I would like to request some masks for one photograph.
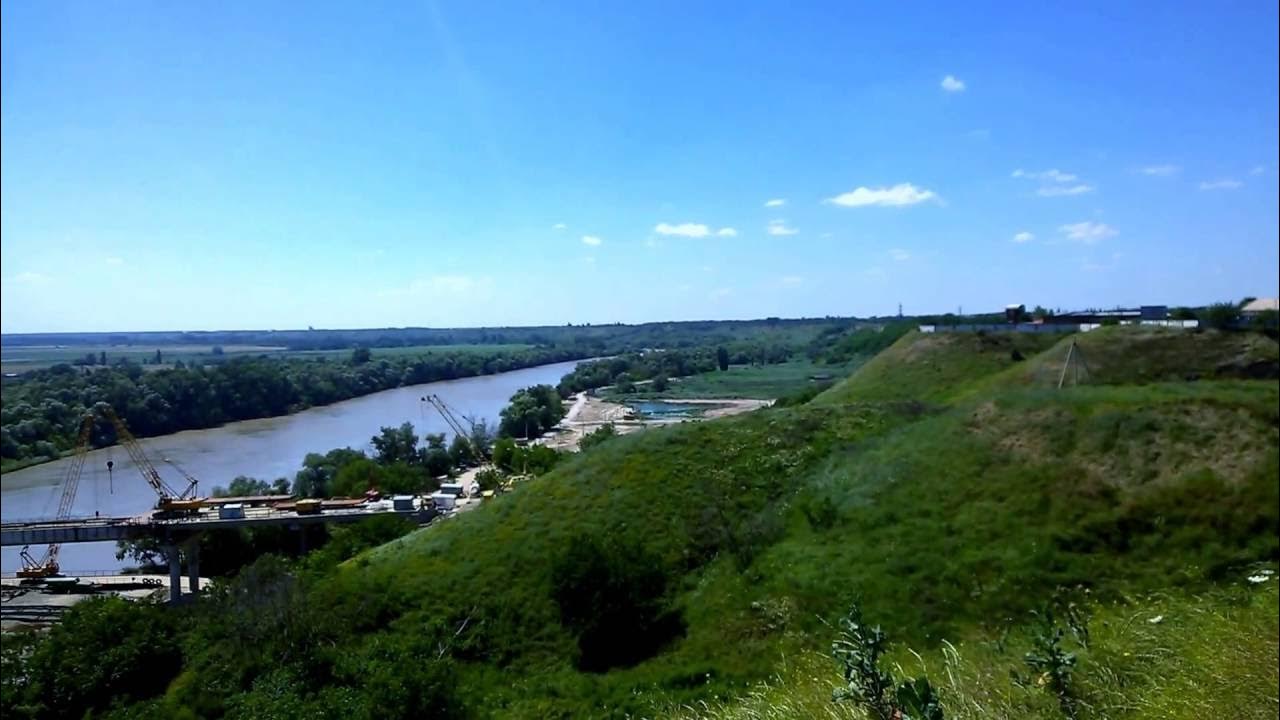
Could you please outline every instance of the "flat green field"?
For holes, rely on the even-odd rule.
[[[671,379],[668,389],[660,393],[651,391],[646,384],[637,384],[635,393],[624,395],[605,392],[606,397],[638,399],[669,398],[727,398],[774,399],[794,393],[820,382],[840,381],[849,375],[861,362],[853,362],[836,365],[817,364],[806,360],[796,360],[780,364],[760,366],[736,365],[725,371],[715,371],[687,377]],[[815,376],[827,376],[827,380],[813,380]]]
[[[186,363],[207,363],[215,358],[212,345],[82,345],[5,347],[0,350],[0,373],[20,373],[49,367],[56,364],[73,362],[91,353],[95,355],[105,352],[109,364],[123,357],[134,363],[152,363],[158,348],[162,356],[162,363],[154,365],[148,364],[146,369],[158,369],[168,367],[180,360]],[[533,346],[525,344],[463,344],[459,345],[423,345],[372,349],[373,357],[387,357],[452,352],[498,353],[522,350]],[[222,358],[265,355],[284,358],[316,358],[343,359],[351,357],[351,349],[293,351],[281,346],[261,345],[223,345]]]

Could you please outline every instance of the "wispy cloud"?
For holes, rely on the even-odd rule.
[[[717,288],[710,293],[709,296],[714,302],[728,297],[732,295],[734,291],[730,288]]]
[[[886,273],[883,267],[877,266],[871,266],[863,269],[863,274],[870,277],[884,277]]]
[[[705,224],[688,222],[676,224],[662,222],[654,227],[654,232],[666,236],[677,236],[693,238],[701,238],[706,237],[712,234],[712,230]]]
[[[1255,165],[1249,172],[1250,175],[1260,175],[1265,174],[1266,170],[1265,166],[1261,165]]]
[[[106,265],[113,266],[121,266],[125,264],[124,259],[116,256],[111,256],[104,259]]]
[[[1243,182],[1230,178],[1224,178],[1210,181],[1203,181],[1199,183],[1199,190],[1230,190],[1237,189],[1243,186]]]
[[[42,273],[31,271],[23,271],[13,276],[12,280],[20,284],[31,285],[41,285],[45,284],[49,281],[49,277]]]
[[[854,190],[829,198],[825,202],[845,207],[884,206],[908,206],[920,203],[937,197],[933,191],[916,187],[909,183],[902,183],[889,187],[874,188],[859,187]]]
[[[770,208],[783,207],[786,203],[786,198],[774,198],[766,201],[763,205],[763,207]]]
[[[1064,234],[1067,239],[1082,242],[1088,244],[1094,244],[1106,238],[1116,236],[1119,232],[1107,224],[1089,221],[1075,223],[1059,226],[1059,231]]]
[[[1161,164],[1157,165],[1146,166],[1139,169],[1140,174],[1157,177],[1167,177],[1175,175],[1180,171],[1180,167],[1172,164]]]
[[[779,283],[784,286],[789,287],[794,287],[803,284],[804,280],[801,276],[795,275],[788,275],[780,278]]]
[[[1069,183],[1077,181],[1079,179],[1077,175],[1061,171],[1057,169],[1050,169],[1042,171],[1026,171],[1022,169],[1017,169],[1011,173],[1011,177],[1058,183]]]
[[[1016,243],[1026,243],[1035,239],[1035,235],[1028,231],[1020,231],[1013,236],[1012,240]]]
[[[568,227],[564,222],[555,223],[552,227],[552,229],[557,230],[564,230]]]
[[[898,248],[889,250],[889,254],[892,259],[899,262],[903,262],[908,260],[912,257],[910,252],[906,250]]]
[[[1051,185],[1042,187],[1037,190],[1037,195],[1045,197],[1070,196],[1084,194],[1094,191],[1093,186],[1085,184],[1078,184],[1076,185]]]
[[[601,245],[603,241],[600,237],[591,235],[584,235],[581,239],[582,243],[588,246],[597,247]]]
[[[798,230],[787,225],[785,220],[781,219],[776,219],[770,221],[767,227],[767,231],[769,235],[778,236],[788,236],[797,234]]]
[[[738,231],[734,228],[730,227],[724,227],[719,229],[716,233],[717,236],[724,237],[735,237],[738,235]]]
[[[963,92],[966,88],[966,84],[962,81],[952,75],[948,74],[940,81],[940,87],[945,91],[949,93],[956,93]]]

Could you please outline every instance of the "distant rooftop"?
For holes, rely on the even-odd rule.
[[[1273,311],[1280,310],[1280,299],[1274,298],[1258,298],[1248,303],[1241,308],[1241,312],[1246,313],[1256,313],[1270,310]]]

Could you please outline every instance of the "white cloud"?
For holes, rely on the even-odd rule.
[[[1035,239],[1034,234],[1028,231],[1020,231],[1013,236],[1013,241],[1017,243],[1024,243],[1029,242]]]
[[[112,266],[121,266],[125,264],[125,262],[122,258],[113,256],[105,259],[105,264]]]
[[[1071,196],[1089,193],[1094,190],[1093,186],[1085,184],[1078,184],[1071,186],[1055,185],[1045,186],[1038,189],[1037,194],[1043,197]]]
[[[738,235],[738,231],[734,228],[730,227],[724,227],[719,229],[716,233],[717,236],[724,237],[735,237]]]
[[[1022,169],[1016,169],[1010,176],[1014,178],[1020,178],[1060,183],[1070,183],[1078,180],[1078,176],[1074,174],[1063,172],[1057,169],[1050,169],[1043,171],[1026,171]]]
[[[871,277],[884,277],[886,274],[885,270],[879,266],[873,266],[866,268],[863,272],[863,274]]]
[[[603,241],[600,237],[591,235],[584,235],[581,239],[582,243],[589,246],[596,247],[601,245]]]
[[[769,199],[764,203],[763,207],[770,208],[783,207],[786,203],[786,199],[780,198],[776,198],[774,199]]]
[[[833,234],[830,232],[824,232],[819,235],[820,238],[827,239],[833,237]]]
[[[781,219],[776,219],[770,221],[767,227],[768,234],[775,236],[788,236],[797,234],[798,230],[786,225],[786,221]]]
[[[958,93],[963,91],[967,88],[964,82],[951,75],[946,75],[940,83],[940,87],[945,91],[951,93]]]
[[[19,273],[11,278],[17,283],[29,285],[42,285],[48,282],[49,277],[39,272],[27,271]]]
[[[1242,187],[1243,183],[1230,177],[1211,181],[1202,181],[1199,185],[1199,190],[1217,190],[1221,189],[1230,190]]]
[[[784,286],[794,287],[803,284],[803,278],[796,275],[788,275],[782,277],[779,282]]]
[[[1104,223],[1097,223],[1090,221],[1084,221],[1076,223],[1063,225],[1058,228],[1068,239],[1083,242],[1087,244],[1093,244],[1103,239],[1117,235],[1118,231]]]
[[[733,294],[733,290],[729,288],[718,288],[710,293],[710,298],[713,300],[717,300],[725,298]]]
[[[662,235],[687,237],[694,238],[701,238],[709,236],[712,231],[707,225],[699,223],[689,223],[671,224],[663,222],[654,227],[654,232]]]
[[[880,206],[908,206],[936,198],[936,194],[931,190],[917,188],[909,183],[901,183],[891,187],[877,188],[859,187],[852,191],[844,193],[828,199],[825,202],[846,207]]]
[[[1146,166],[1139,169],[1140,173],[1145,175],[1159,177],[1168,177],[1177,174],[1180,170],[1179,166],[1170,164],[1162,164],[1158,165]]]
[[[889,251],[889,255],[896,261],[901,262],[909,260],[911,257],[911,253],[907,250],[895,248]]]
[[[1262,165],[1256,165],[1249,171],[1251,175],[1261,175],[1266,172],[1266,168]]]
[[[567,229],[567,224],[560,222],[553,225],[551,229],[558,230],[562,230]]]

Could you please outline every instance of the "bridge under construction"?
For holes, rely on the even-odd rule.
[[[187,559],[188,585],[192,594],[199,590],[199,534],[208,531],[274,526],[297,528],[310,524],[350,523],[378,516],[397,516],[423,523],[429,522],[439,513],[428,498],[397,498],[397,502],[387,501],[372,502],[343,500],[321,501],[318,511],[299,510],[288,501],[246,508],[240,503],[222,503],[182,517],[158,517],[154,512],[132,517],[100,517],[5,523],[0,525],[0,546],[59,545],[73,543],[150,539],[157,540],[168,563],[170,600],[177,601],[181,599],[181,579],[180,548]],[[238,508],[237,516],[229,518],[221,508],[229,506]],[[236,499],[250,501],[254,498]]]

